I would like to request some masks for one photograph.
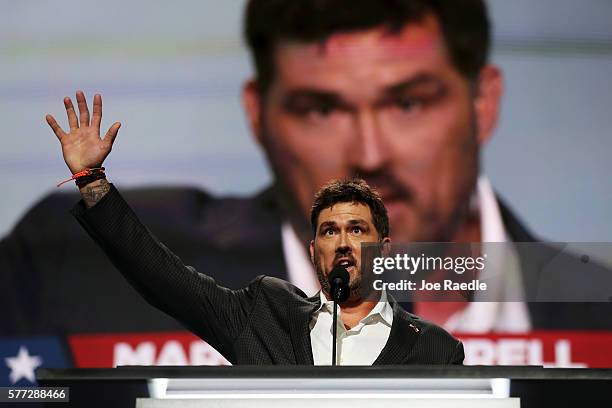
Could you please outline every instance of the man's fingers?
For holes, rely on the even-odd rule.
[[[95,96],[94,94],[93,107],[93,113],[92,117],[91,126],[98,129],[99,130],[101,122],[102,116],[102,101],[101,96],[100,94],[96,94]]]
[[[49,114],[47,114],[45,118],[47,122],[59,140],[61,141],[65,134],[53,116]]]
[[[67,113],[68,120],[71,132],[73,130],[79,129],[78,128],[78,122],[76,114],[71,100],[68,96],[64,98],[64,103]]]
[[[88,108],[85,95],[83,91],[79,90],[76,93],[76,98],[79,110],[79,114],[80,114],[79,118],[80,126],[89,126],[89,121],[90,117]]]
[[[121,123],[119,122],[115,122],[109,129],[104,138],[104,141],[108,142],[112,147],[112,143],[113,144],[116,137],[118,133],[119,128],[121,127]]]

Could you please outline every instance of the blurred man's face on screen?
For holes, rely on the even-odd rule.
[[[275,49],[275,76],[264,98],[249,98],[247,86],[245,99],[252,126],[270,161],[276,177],[297,203],[304,216],[308,215],[315,192],[327,181],[356,175],[363,178],[380,192],[389,214],[393,240],[402,242],[450,240],[459,220],[466,209],[478,175],[478,146],[487,138],[491,125],[482,116],[495,116],[496,110],[483,105],[473,84],[458,72],[447,53],[442,32],[436,18],[431,16],[418,23],[409,23],[398,33],[390,34],[383,28],[336,34],[323,43],[282,42]]]
[[[345,267],[349,274],[351,291],[355,291],[359,288],[362,279],[361,264],[361,243],[379,242],[379,235],[374,224],[370,208],[366,204],[346,202],[341,202],[322,210],[318,218],[315,238],[311,241],[310,250],[311,258],[322,287],[329,293],[327,277],[334,267]]]

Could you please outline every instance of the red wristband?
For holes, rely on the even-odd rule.
[[[58,187],[74,179],[79,188],[96,180],[105,178],[104,167],[100,167],[98,168],[87,168],[83,170],[72,175],[72,177],[61,182],[56,186]]]

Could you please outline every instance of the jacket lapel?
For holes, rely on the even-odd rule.
[[[539,241],[531,232],[527,230],[523,224],[513,213],[496,192],[496,196],[500,211],[504,227],[508,233],[513,242],[535,242]]]
[[[407,312],[403,310],[399,304],[391,297],[388,298],[393,310],[393,321],[388,341],[378,357],[372,365],[387,365],[400,364],[406,360],[414,344],[420,335],[420,329],[415,325]]]
[[[310,335],[310,331],[309,324],[313,313],[320,305],[320,298],[318,294],[310,298],[291,301],[287,308],[290,319],[289,323],[291,336],[291,340],[297,364],[302,365],[314,365]]]

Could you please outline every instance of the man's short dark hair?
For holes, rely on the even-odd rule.
[[[368,185],[363,179],[354,178],[343,180],[333,180],[326,184],[315,194],[314,201],[311,211],[311,221],[313,236],[316,236],[318,218],[322,210],[329,208],[338,203],[360,203],[368,206],[371,212],[374,225],[381,239],[389,236],[389,221],[387,211],[381,198],[377,191]]]
[[[351,32],[385,26],[390,34],[398,33],[407,23],[419,22],[429,14],[433,14],[439,21],[452,62],[459,72],[471,81],[476,80],[482,67],[486,64],[490,45],[490,25],[484,0],[249,0],[246,10],[244,35],[250,49],[256,72],[257,84],[262,92],[266,92],[274,77],[274,50],[279,42],[287,40],[306,42],[325,42],[331,35],[341,32]]]

